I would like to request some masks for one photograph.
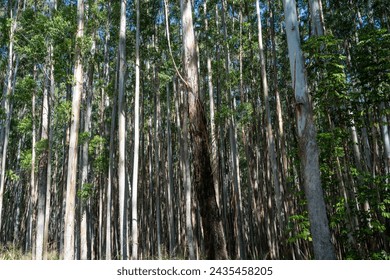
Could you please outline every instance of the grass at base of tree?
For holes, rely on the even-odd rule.
[[[33,260],[31,252],[23,252],[23,250],[19,248],[12,244],[9,244],[5,245],[0,245],[0,261],[7,260]],[[59,256],[57,252],[55,251],[50,251],[47,256],[47,260],[59,260]]]

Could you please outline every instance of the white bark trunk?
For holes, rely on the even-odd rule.
[[[185,210],[185,216],[186,232],[187,244],[189,251],[189,260],[195,260],[194,239],[193,233],[192,214],[192,206],[191,208],[192,200],[192,186],[190,172],[191,174],[189,150],[188,140],[189,142],[188,133],[188,115],[187,106],[184,105],[183,112],[183,116],[182,121],[180,126],[183,130],[183,142],[182,144],[183,148],[182,152],[182,156],[184,171]],[[183,103],[186,104],[186,99],[181,89],[180,90],[182,97]]]
[[[105,260],[111,260],[112,256],[111,254],[112,252],[111,224],[112,210],[112,192],[113,164],[113,156],[114,152],[110,152],[109,159],[108,176],[107,180],[106,199],[106,243]],[[111,6],[109,0],[107,4],[108,14],[108,20],[106,26],[105,32],[104,57],[104,79],[105,87],[108,88],[110,75],[109,60],[109,49],[110,31],[109,31],[111,19]],[[114,147],[114,132],[116,116],[116,105],[117,107],[116,97],[114,97],[114,103],[112,107],[111,122],[109,146],[109,150],[113,151]],[[103,87],[102,98],[102,102],[106,102],[106,98],[105,92]],[[102,113],[102,119],[105,117]],[[104,105],[107,106],[107,104]]]
[[[215,106],[213,89],[212,70],[211,56],[207,50],[207,70],[208,82],[209,102],[210,116],[211,138],[211,145],[212,161],[213,175],[213,179],[217,202],[218,207],[220,207],[219,182],[218,184],[218,172],[217,149],[217,142],[215,130]],[[205,29],[207,35],[209,28],[208,29],[207,9],[207,2],[205,1],[203,5],[204,6],[205,22]]]
[[[384,102],[381,102],[380,107],[381,113],[380,111],[381,117],[381,129],[383,141],[384,149],[385,165],[386,171],[386,175],[390,175],[390,136],[388,127],[388,123],[385,110],[385,106]],[[388,178],[387,181],[389,180]]]
[[[73,88],[72,109],[69,146],[69,152],[67,180],[66,201],[65,219],[64,238],[64,260],[73,260],[75,257],[74,242],[75,216],[75,210],[77,170],[78,152],[78,140],[80,121],[80,107],[83,88],[83,70],[81,58],[81,50],[79,45],[76,45],[76,52],[74,74],[75,84]],[[83,38],[84,30],[84,4],[83,0],[78,0],[77,7],[77,19],[78,25],[76,38]]]
[[[308,204],[308,209],[311,232],[313,240],[314,252],[315,259],[335,259],[335,255],[330,233],[321,183],[318,155],[319,155],[316,139],[316,129],[314,125],[312,107],[308,96],[304,62],[301,50],[299,31],[299,27],[297,19],[296,4],[295,0],[283,0],[290,65],[290,69],[295,96],[296,108],[297,129],[305,192]]]
[[[271,116],[269,100],[268,84],[266,72],[266,64],[263,45],[262,34],[261,16],[260,11],[259,4],[258,0],[256,0],[256,7],[258,22],[258,41],[260,54],[261,68],[261,75],[266,114],[265,118],[266,120],[267,144],[267,148],[270,156],[271,162],[272,173],[273,181],[275,189],[276,215],[279,229],[283,229],[284,219],[282,209],[282,193],[278,173],[278,166],[276,154],[274,137],[271,122]]]
[[[310,6],[311,26],[311,34],[316,36],[320,36],[324,35],[325,30],[324,28],[323,21],[322,4],[321,0],[310,0]]]
[[[173,184],[173,173],[172,150],[171,126],[170,93],[169,84],[166,85],[167,101],[167,142],[168,156],[167,154],[168,160],[168,186],[167,190],[168,198],[167,196],[168,202],[168,210],[169,232],[169,246],[170,258],[174,258],[175,254],[176,254],[175,249],[176,244],[175,243],[176,238],[175,234],[174,211],[173,207],[174,202],[173,199],[174,195]]]
[[[242,216],[241,187],[241,183],[239,167],[239,161],[237,149],[237,137],[236,126],[235,122],[234,115],[231,115],[229,125],[229,138],[231,149],[231,158],[233,175],[234,193],[234,198],[237,209],[236,216],[237,222],[236,229],[238,237],[238,243],[237,241],[238,251],[238,257],[241,259],[245,259],[245,250],[243,233]],[[230,51],[228,43],[228,38],[226,20],[226,0],[222,0],[222,23],[224,35],[225,43],[225,70],[228,78],[230,74]],[[228,99],[232,100],[230,105],[232,110],[236,110],[236,100],[234,95],[229,85],[229,94]]]
[[[39,161],[39,169],[38,200],[36,234],[36,253],[35,258],[42,261],[44,249],[44,238],[45,216],[46,205],[47,177],[48,146],[44,148],[46,149],[43,152]],[[50,86],[49,81],[49,77],[46,77],[45,86],[43,91],[43,95],[41,117],[41,134],[40,141],[46,141],[47,144],[49,133],[49,88]],[[50,71],[50,45],[48,48],[46,63],[46,69]]]
[[[125,102],[126,66],[126,0],[121,0],[119,44],[119,79],[118,112],[118,136],[119,148],[118,171],[119,199],[120,239],[121,259],[125,260],[128,258],[127,253],[127,208],[126,175],[126,169],[125,165],[126,155],[126,125]]]
[[[6,75],[2,100],[2,107],[5,113],[6,117],[4,122],[0,121],[1,126],[0,129],[0,231],[2,224],[3,197],[5,186],[5,175],[6,159],[11,118],[12,107],[10,103],[10,97],[12,93],[12,82],[13,76],[16,76],[16,72],[14,68],[15,55],[14,54],[14,34],[17,27],[17,17],[19,9],[20,1],[18,1],[17,5],[15,10],[11,10],[11,14],[12,22],[10,29],[9,41],[8,56],[8,63]]]
[[[140,21],[139,0],[136,0],[136,44],[135,79],[135,95],[134,114],[135,118],[134,127],[134,154],[133,173],[132,196],[132,259],[134,260],[138,259],[138,224],[137,203],[138,177],[139,153],[140,131],[140,111],[139,107],[140,103],[140,60],[139,56],[140,36]]]
[[[47,175],[46,186],[47,193],[46,194],[46,201],[44,234],[44,259],[47,259],[48,246],[49,230],[50,212],[52,181],[52,163],[51,165],[52,149],[53,129],[49,128],[48,149]],[[50,53],[49,57],[50,61],[50,90],[48,102],[49,114],[49,120],[48,124],[50,128],[51,115],[50,111],[51,105],[51,98],[54,97],[55,92],[54,69],[53,50],[53,46],[54,45],[50,44]]]

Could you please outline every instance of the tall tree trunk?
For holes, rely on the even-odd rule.
[[[300,42],[299,27],[297,19],[296,5],[295,0],[283,0],[285,17],[290,69],[295,96],[296,105],[295,109],[297,125],[297,132],[299,148],[299,155],[301,160],[303,180],[308,209],[311,233],[313,238],[314,253],[315,259],[335,259],[334,247],[331,242],[331,238],[321,182],[319,164],[319,156],[318,147],[316,139],[316,130],[313,119],[313,111],[307,90],[307,84],[305,74],[305,69]]]
[[[323,20],[322,4],[321,0],[311,0],[309,1],[310,7],[311,28],[311,34],[313,35],[320,36],[324,35],[325,31]]]
[[[176,241],[174,213],[174,205],[173,174],[172,149],[171,123],[171,115],[170,104],[171,102],[170,97],[170,93],[169,84],[166,85],[167,101],[167,142],[168,156],[167,154],[168,160],[168,174],[167,201],[168,205],[169,237],[169,255],[172,259],[176,254],[175,249],[176,251],[176,246],[175,241]]]
[[[271,0],[268,0],[269,6],[271,7],[270,14],[271,33],[272,51],[272,59],[273,83],[275,94],[276,109],[277,113],[278,125],[278,138],[281,162],[282,164],[282,174],[281,179],[282,185],[287,181],[288,171],[288,164],[286,146],[285,140],[283,118],[282,113],[282,109],[280,95],[278,83],[279,82],[278,77],[277,60],[276,47],[275,28],[275,24],[274,7],[272,7]]]
[[[43,92],[43,97],[41,115],[41,132],[40,141],[44,143],[45,147],[39,159],[38,196],[36,234],[36,250],[35,259],[42,260],[43,256],[44,247],[44,237],[46,201],[47,183],[48,150],[49,126],[49,115],[50,110],[49,105],[50,77],[45,77],[45,84]],[[51,54],[50,46],[48,46],[47,56],[46,61],[46,72],[50,74],[50,52]]]
[[[238,240],[237,241],[238,257],[241,259],[245,259],[245,252],[242,220],[243,220],[242,216],[241,183],[239,167],[239,161],[237,147],[237,136],[236,125],[234,117],[234,114],[231,114],[229,121],[229,138],[231,149],[231,160],[233,173],[232,175],[232,179],[234,187],[234,195],[233,193],[235,208],[237,209],[235,212],[235,230],[237,233]],[[226,17],[226,6],[227,8],[226,0],[222,0],[222,24],[224,36],[225,44],[224,42],[225,54],[225,66],[226,76],[229,77],[230,75],[230,51],[228,43],[228,39]],[[228,100],[231,100],[230,105],[231,110],[234,111],[236,110],[236,100],[231,88],[228,85],[228,91],[229,93]]]
[[[189,147],[188,143],[189,139],[188,134],[188,110],[187,99],[183,95],[182,102],[185,104],[182,104],[182,119],[180,127],[183,127],[182,134],[181,145],[182,149],[181,153],[183,165],[184,184],[185,200],[185,216],[186,232],[187,244],[189,252],[189,259],[194,261],[195,257],[194,238],[192,216],[192,190],[190,161],[189,152]],[[179,87],[181,92],[183,90]]]
[[[381,112],[380,113],[381,129],[383,141],[384,149],[385,166],[385,170],[387,177],[390,173],[390,135],[388,127],[388,123],[385,111],[385,106],[384,102],[381,102],[380,107]],[[386,180],[389,181],[389,179]]]
[[[157,255],[160,260],[162,256],[161,247],[161,235],[162,231],[161,226],[161,216],[160,193],[160,158],[161,150],[160,143],[159,139],[161,138],[161,115],[160,94],[159,87],[158,68],[154,66],[154,80],[155,84],[154,86],[155,90],[154,99],[154,104],[155,108],[154,113],[154,125],[155,129],[154,134],[154,150],[155,158],[154,156],[155,165],[155,169],[154,178],[155,182],[154,187],[152,194],[155,198],[156,218],[156,227]]]
[[[84,197],[84,196],[80,198],[80,259],[84,260],[88,259],[88,223],[89,218],[87,214],[87,210],[90,198],[88,193],[88,197]],[[91,129],[92,104],[93,94],[93,85],[94,65],[93,61],[89,61],[88,78],[88,86],[85,92],[86,104],[84,113],[83,128],[83,132],[88,138],[90,137]],[[80,189],[83,191],[88,191],[88,187],[89,161],[89,140],[90,139],[86,139],[83,144],[81,148],[81,172]],[[95,42],[93,38],[91,54],[94,52]]]
[[[227,249],[228,255],[230,251],[229,232],[229,226],[227,221],[228,217],[228,200],[227,179],[227,175],[225,163],[225,124],[220,122],[219,127],[219,137],[220,141],[219,150],[220,165],[219,169],[222,188],[222,221],[226,243],[227,243]],[[217,107],[217,111],[221,109],[221,85],[220,87],[221,81],[219,75],[217,75],[216,92]],[[216,29],[220,30],[219,20],[218,5],[215,5]],[[216,47],[216,57],[219,62],[221,55],[219,44]]]
[[[19,12],[20,0],[17,0],[16,4],[14,9],[10,8],[11,12],[11,16],[12,22],[10,26],[9,42],[8,51],[8,62],[5,81],[3,92],[2,103],[1,109],[3,109],[5,114],[5,120],[0,122],[1,125],[0,130],[0,231],[1,233],[2,221],[3,199],[5,185],[5,171],[9,136],[11,119],[12,110],[12,106],[10,103],[10,99],[13,89],[12,81],[14,76],[16,78],[16,72],[14,62],[15,62],[14,45],[14,36],[17,26],[17,17]]]
[[[34,256],[32,248],[36,246],[33,244],[33,235],[34,229],[33,229],[35,218],[36,193],[36,179],[35,181],[36,170],[35,166],[36,160],[36,90],[34,89],[32,93],[32,135],[31,139],[32,143],[31,160],[30,183],[30,193],[28,209],[28,236],[26,242],[26,252],[32,250],[32,255]],[[33,76],[35,81],[37,76],[37,67],[38,66],[34,65]]]
[[[263,45],[262,34],[262,29],[260,9],[258,0],[256,0],[256,8],[258,23],[258,40],[260,55],[261,71],[261,75],[265,107],[266,114],[265,119],[266,124],[267,144],[267,148],[270,157],[273,181],[275,192],[277,227],[281,230],[283,229],[284,219],[282,208],[282,192],[281,188],[278,173],[279,175],[278,168],[273,131],[271,121],[271,112],[270,107],[267,76],[266,73],[266,64]],[[276,238],[279,239],[281,231],[277,233]],[[278,251],[276,257],[279,258]],[[278,239],[278,243],[281,241]]]
[[[48,247],[49,232],[50,212],[51,197],[52,181],[52,161],[51,163],[52,151],[53,129],[49,128],[48,143],[47,175],[46,186],[47,193],[46,194],[46,202],[44,234],[44,259],[47,259]],[[49,109],[48,114],[49,121],[48,125],[51,126],[51,108],[52,104],[51,100],[54,96],[55,92],[54,69],[53,50],[53,46],[51,43],[49,48],[50,54],[49,53],[50,64],[50,89],[48,101],[48,107]],[[55,3],[51,2],[52,6]],[[55,181],[54,185],[58,184]]]
[[[117,102],[117,98],[114,93],[111,116],[111,122],[109,138],[109,154],[108,173],[106,195],[106,245],[105,260],[112,260],[112,233],[111,229],[112,225],[112,186],[113,176],[114,150],[114,135],[117,112],[116,113]],[[107,5],[108,15],[108,19],[105,30],[104,57],[104,64],[103,71],[105,87],[103,88],[108,88],[110,80],[109,55],[110,26],[111,18],[111,1],[108,1]],[[105,97],[106,99],[105,90],[102,94],[102,102],[105,102]],[[115,94],[118,91],[114,89]],[[117,68],[119,65],[117,61]]]
[[[135,52],[136,56],[135,67],[135,99],[134,108],[135,112],[134,114],[135,118],[134,129],[134,155],[133,174],[132,197],[132,259],[134,260],[138,259],[138,223],[137,204],[138,176],[139,155],[140,129],[140,111],[139,107],[140,101],[140,60],[139,56],[140,36],[140,15],[139,0],[136,0],[136,48]]]
[[[121,0],[119,40],[119,81],[118,104],[118,136],[119,148],[118,171],[119,199],[120,242],[121,254],[121,259],[124,260],[128,259],[127,252],[127,201],[125,161],[126,159],[126,122],[125,103],[126,67],[127,69],[126,62],[126,0]]]
[[[191,0],[181,0],[181,9],[183,32],[184,60],[183,62],[184,66],[187,85],[189,112],[190,132],[193,146],[194,158],[194,166],[195,188],[200,206],[205,241],[206,255],[207,259],[227,259],[226,244],[219,211],[216,200],[215,191],[212,178],[212,173],[209,150],[208,135],[205,112],[203,105],[200,99],[198,83],[198,76],[197,57],[195,36],[193,26]]]
[[[207,69],[209,98],[210,116],[211,147],[212,161],[213,179],[216,196],[217,202],[218,207],[220,207],[220,203],[219,201],[220,197],[219,192],[218,172],[217,149],[217,142],[215,128],[215,106],[213,88],[212,66],[211,61],[211,56],[208,49],[206,49],[207,55]],[[209,36],[208,33],[209,31],[207,15],[207,2],[205,1],[203,5],[205,17],[205,27],[206,35]]]
[[[64,260],[72,260],[75,258],[74,241],[75,217],[75,210],[77,170],[78,152],[78,140],[80,121],[80,109],[83,86],[83,73],[81,49],[80,43],[76,43],[75,52],[75,61],[74,74],[75,84],[73,88],[71,123],[70,131],[69,152],[67,180],[66,203],[65,218],[64,241]],[[84,30],[84,0],[78,0],[77,5],[77,23],[78,23],[76,39],[80,40],[83,38]]]

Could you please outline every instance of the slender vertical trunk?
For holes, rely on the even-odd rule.
[[[228,255],[231,250],[229,248],[230,243],[229,240],[229,235],[228,231],[229,227],[227,219],[228,217],[228,206],[227,208],[228,202],[227,177],[227,173],[225,169],[225,135],[224,131],[225,124],[221,123],[219,126],[219,137],[220,141],[219,150],[219,154],[220,162],[219,171],[221,179],[222,191],[222,222],[226,241],[227,245]],[[221,80],[218,74],[217,76],[216,89],[217,110],[221,109],[221,85],[220,87]],[[220,30],[219,20],[218,5],[215,5],[216,30]],[[217,60],[220,60],[220,48],[218,44],[216,47],[216,56]]]
[[[212,66],[210,53],[208,49],[206,49],[207,55],[207,67],[208,85],[210,113],[211,141],[212,164],[213,176],[213,181],[216,195],[217,203],[218,207],[220,207],[220,201],[218,175],[217,147],[217,142],[215,128],[215,106],[213,88]],[[209,31],[207,15],[207,2],[205,1],[203,5],[204,9],[205,19],[205,27],[206,35],[209,36],[208,33]]]
[[[22,206],[23,206],[21,202],[22,198],[23,187],[21,183],[19,183],[15,188],[15,218],[13,237],[13,244],[16,248],[17,247],[21,246],[19,234],[20,234],[20,218],[21,210]],[[19,139],[18,146],[17,161],[17,165],[21,163],[20,162],[21,146],[25,139],[25,136],[23,136]]]
[[[45,147],[40,157],[39,162],[39,167],[38,200],[36,234],[36,251],[35,258],[40,261],[43,257],[44,234],[46,202],[47,182],[48,151],[49,125],[49,114],[50,110],[49,105],[49,99],[50,83],[49,77],[45,77],[45,86],[43,91],[43,95],[41,115],[41,132],[40,141],[44,143]],[[48,51],[47,55],[46,64],[47,73],[50,73],[50,46],[48,46]]]
[[[47,170],[47,174],[46,187],[47,191],[46,198],[46,202],[44,235],[44,259],[47,259],[48,243],[49,236],[50,206],[51,202],[52,176],[52,164],[51,160],[52,154],[52,149],[53,129],[49,129],[48,141]],[[54,69],[53,52],[53,46],[51,43],[49,48],[50,54],[49,53],[50,64],[50,88],[48,102],[48,107],[49,109],[48,114],[49,122],[48,124],[50,128],[51,112],[50,110],[51,106],[51,98],[53,98],[55,93]]]
[[[155,109],[154,114],[154,128],[155,126],[154,136],[155,170],[155,182],[153,196],[155,196],[156,219],[156,223],[157,251],[158,259],[161,259],[162,255],[161,248],[161,217],[160,194],[160,155],[161,151],[159,138],[160,140],[161,136],[160,130],[161,124],[161,117],[160,94],[159,88],[158,69],[154,68],[155,91],[154,100]]]
[[[125,163],[126,157],[126,127],[125,98],[126,62],[126,0],[121,0],[119,40],[119,81],[118,104],[118,136],[119,148],[118,171],[119,198],[120,226],[120,237],[121,259],[125,260],[128,258],[127,253],[127,210],[126,173]]]
[[[16,77],[16,72],[14,62],[15,62],[14,45],[14,34],[17,27],[17,16],[19,11],[20,1],[18,0],[16,3],[15,9],[11,10],[11,14],[12,22],[10,28],[9,42],[8,51],[8,63],[5,81],[1,107],[4,111],[6,117],[4,121],[0,121],[1,126],[0,129],[0,231],[1,233],[2,222],[3,200],[4,191],[5,187],[5,174],[6,160],[11,120],[12,106],[10,103],[10,98],[13,89],[12,85],[12,81],[13,77]]]
[[[57,220],[59,234],[58,235],[58,242],[57,240],[58,245],[60,258],[64,257],[64,228],[65,226],[63,222],[65,216],[66,200],[66,191],[67,191],[66,187],[67,181],[68,159],[66,155],[69,149],[70,133],[70,122],[68,121],[64,128],[64,138],[62,142],[63,146],[62,153],[63,157],[62,164],[62,179],[61,186],[59,189],[59,201],[58,222]],[[70,83],[67,83],[66,88],[66,101],[68,102],[70,101],[72,88]],[[67,74],[70,75],[70,67],[68,64],[67,70]]]
[[[52,129],[50,129],[49,133],[48,146],[48,150],[47,161],[48,159],[47,170],[46,191],[47,191],[46,196],[45,211],[44,232],[43,234],[44,238],[43,242],[44,250],[43,259],[47,259],[48,248],[49,232],[49,226],[51,209],[50,204],[51,206],[52,181],[52,161],[51,163],[52,153],[51,149],[52,147],[52,141],[53,137],[52,133]],[[50,107],[51,106],[49,102],[49,109]],[[49,115],[50,117],[50,113],[49,111]],[[50,127],[50,122],[49,125]]]
[[[75,213],[76,187],[77,172],[78,150],[78,138],[80,122],[80,107],[83,88],[83,72],[81,50],[81,46],[76,43],[75,54],[75,63],[74,74],[75,84],[73,88],[71,124],[70,131],[69,152],[67,180],[66,203],[65,218],[64,241],[64,260],[73,260],[75,256],[74,243]],[[76,39],[83,39],[84,29],[84,4],[83,0],[78,0],[77,5],[77,19],[78,25]]]
[[[132,197],[132,259],[134,260],[138,259],[138,223],[137,204],[138,176],[139,154],[140,130],[139,118],[140,112],[139,106],[140,94],[140,60],[139,56],[140,34],[140,15],[139,0],[136,0],[136,50],[135,73],[135,107],[134,138],[134,155],[133,174]]]
[[[261,75],[266,114],[265,119],[266,124],[267,140],[267,147],[271,161],[272,174],[275,191],[276,211],[277,211],[276,215],[279,229],[282,229],[284,221],[282,209],[282,192],[281,187],[279,182],[278,169],[273,131],[271,121],[271,113],[269,101],[268,83],[266,73],[266,63],[264,53],[263,43],[262,36],[262,28],[260,11],[259,4],[258,0],[256,0],[256,7],[258,22],[258,40],[260,55],[261,71]]]
[[[235,214],[236,225],[235,227],[238,237],[238,242],[237,242],[239,257],[241,259],[245,259],[245,252],[243,232],[242,217],[241,183],[239,167],[239,161],[237,147],[237,135],[234,114],[231,114],[229,122],[229,137],[231,149],[231,159],[233,172],[232,176],[234,187],[234,201],[237,210]],[[227,27],[226,22],[226,7],[227,5],[225,0],[222,0],[222,24],[224,36],[225,44],[224,43],[225,51],[225,66],[226,76],[229,77],[230,73],[230,51],[228,43]],[[233,111],[236,109],[236,100],[230,86],[228,86],[228,91],[230,96],[228,96],[228,100],[232,100],[230,106]]]
[[[114,139],[115,123],[117,112],[116,113],[117,99],[114,93],[113,101],[114,100],[112,108],[111,119],[111,123],[109,139],[109,154],[108,173],[106,195],[106,245],[105,260],[112,260],[112,233],[111,229],[112,221],[112,183],[113,175],[114,149]],[[111,9],[111,1],[108,1],[107,5],[108,13],[108,19],[107,24],[105,30],[104,59],[104,78],[105,88],[108,88],[110,75],[109,60],[109,43],[110,35]],[[105,92],[103,92],[102,102],[105,102]],[[116,89],[114,92],[116,93]]]
[[[311,27],[311,34],[313,35],[320,36],[324,35],[325,31],[323,20],[322,4],[321,0],[310,0],[310,7]]]
[[[169,84],[166,85],[167,101],[167,132],[168,164],[168,186],[167,190],[168,198],[167,196],[168,201],[168,205],[169,235],[169,249],[171,258],[176,255],[175,249],[176,249],[175,239],[176,240],[175,228],[174,215],[174,210],[173,206],[174,202],[173,177],[172,147],[171,126],[171,115],[170,104],[171,102],[170,97],[170,93]]]
[[[297,132],[299,148],[299,152],[302,168],[304,186],[308,207],[310,226],[313,239],[314,255],[316,259],[335,259],[334,247],[331,242],[331,238],[323,193],[320,176],[318,147],[316,139],[316,130],[313,119],[313,113],[307,90],[307,84],[305,74],[304,63],[300,44],[299,27],[297,19],[296,5],[295,0],[283,0],[285,17],[288,48],[290,64],[290,69],[295,96],[296,105],[295,109],[297,125]]]
[[[272,7],[270,11],[271,36],[272,48],[272,63],[273,79],[273,83],[275,94],[276,108],[278,124],[278,138],[280,152],[279,153],[281,158],[282,166],[282,174],[281,179],[282,185],[286,182],[288,174],[288,167],[286,145],[285,140],[283,119],[281,102],[279,90],[278,82],[277,58],[276,53],[275,22],[275,18],[272,5],[271,0],[269,0],[269,6]]]
[[[194,169],[195,181],[194,183],[201,212],[204,236],[205,241],[206,255],[208,259],[226,259],[227,255],[225,239],[215,195],[215,191],[212,179],[212,172],[209,151],[208,135],[205,112],[203,105],[200,99],[198,83],[198,76],[197,57],[195,36],[193,26],[191,0],[181,0],[181,9],[183,32],[184,60],[184,67],[186,76],[189,108],[188,109],[189,113],[190,131],[193,146],[194,158]]]
[[[182,89],[178,86],[177,78],[174,81],[175,91],[174,89],[175,97],[175,103],[177,130],[177,134],[180,138],[180,161],[182,173],[184,189],[184,193],[185,223],[185,227],[186,239],[188,250],[188,256],[190,260],[195,260],[195,254],[193,240],[193,229],[191,215],[192,217],[191,203],[192,199],[191,198],[191,186],[190,165],[188,151],[188,112],[179,101],[180,99]]]
[[[380,107],[381,113],[380,111],[381,117],[380,116],[381,124],[381,129],[383,141],[384,149],[385,167],[386,175],[390,175],[390,136],[388,127],[388,123],[385,111],[385,106],[384,102],[381,102]]]
[[[88,222],[89,218],[87,214],[87,210],[90,198],[88,197],[81,197],[80,200],[80,257],[82,261],[88,259]],[[93,87],[94,64],[91,60],[89,63],[88,78],[88,86],[85,93],[86,95],[86,105],[84,115],[83,126],[83,133],[90,138],[92,109]],[[88,185],[89,163],[89,141],[87,138],[84,142],[81,148],[81,184],[80,186],[83,191]],[[93,38],[91,54],[94,52],[95,42]]]
[[[194,242],[194,238],[192,216],[192,191],[191,172],[190,163],[189,150],[188,139],[189,141],[188,132],[188,108],[186,104],[187,99],[183,96],[182,100],[183,104],[183,109],[181,127],[183,128],[182,135],[182,156],[184,171],[185,205],[185,213],[187,241],[189,252],[189,260],[195,260]]]
[[[36,182],[35,178],[36,170],[35,166],[36,160],[36,101],[36,90],[34,89],[32,93],[32,137],[31,141],[32,141],[31,163],[30,184],[30,195],[28,209],[28,235],[26,243],[26,251],[30,251],[34,245],[33,244],[33,234],[34,230],[33,229],[35,217],[35,212],[34,214],[36,202]],[[36,64],[34,67],[33,74],[34,80],[36,80],[37,72]]]

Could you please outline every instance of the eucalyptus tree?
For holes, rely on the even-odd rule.
[[[78,151],[78,144],[80,121],[80,110],[84,79],[83,74],[82,53],[81,44],[84,34],[84,0],[78,0],[77,5],[77,29],[75,51],[75,57],[74,78],[75,82],[73,88],[72,106],[71,115],[71,125],[70,132],[68,168],[67,173],[66,205],[65,215],[64,250],[64,259],[71,260],[75,258],[75,252],[74,235],[75,229],[76,187],[77,173]]]
[[[214,188],[209,148],[208,132],[204,107],[200,98],[198,80],[199,82],[198,71],[197,56],[198,56],[193,25],[192,8],[191,0],[181,0],[181,15],[183,30],[183,48],[184,52],[183,61],[188,99],[190,131],[194,156],[194,186],[201,212],[205,243],[206,255],[207,259],[227,259],[226,244]]]
[[[240,170],[237,135],[237,128],[234,114],[231,114],[229,118],[229,136],[232,171],[232,176],[234,195],[233,194],[236,211],[234,220],[236,221],[235,230],[238,237],[237,248],[239,259],[245,259],[245,252],[243,228],[242,206],[241,191],[241,183]],[[227,4],[226,0],[222,0],[222,24],[224,40],[225,61],[226,81],[227,91],[228,93],[227,100],[230,100],[229,103],[230,110],[234,112],[237,108],[236,98],[230,83],[233,83],[229,79],[231,75],[231,58],[227,28],[227,22],[226,17],[228,12],[227,9]]]
[[[277,228],[283,228],[284,220],[284,214],[282,208],[282,190],[278,173],[278,166],[276,154],[276,150],[274,137],[274,133],[272,128],[269,95],[268,83],[266,71],[266,63],[265,59],[263,43],[262,34],[262,27],[260,9],[258,0],[256,0],[256,10],[258,22],[258,41],[260,54],[261,72],[262,88],[264,97],[265,109],[266,128],[267,142],[267,149],[270,156],[272,173],[274,188],[275,188],[276,212],[277,224],[278,222]],[[274,257],[278,258],[278,252],[275,252],[275,248],[271,248],[271,253],[275,254]],[[280,237],[279,231],[276,238]]]
[[[118,164],[118,176],[119,198],[120,243],[121,259],[125,260],[128,258],[127,253],[127,202],[126,179],[126,170],[125,166],[126,160],[126,116],[125,95],[126,73],[126,4],[126,0],[121,0],[120,17],[119,42],[119,62],[118,97],[118,143],[119,147]]]
[[[320,36],[324,35],[325,30],[322,5],[322,1],[320,0],[310,0],[309,3],[310,7],[311,25],[311,34],[317,35]]]
[[[45,41],[47,50],[44,67],[45,78],[44,81],[44,86],[42,100],[40,137],[40,141],[44,147],[39,159],[38,194],[37,210],[36,241],[36,259],[43,259],[46,250],[45,245],[47,245],[45,241],[45,229],[48,229],[48,225],[45,224],[49,222],[47,216],[49,215],[48,210],[50,205],[46,205],[50,202],[50,182],[51,178],[50,169],[51,164],[50,159],[50,155],[51,153],[49,143],[50,125],[50,98],[54,93],[54,85],[53,44],[52,40],[49,36]],[[47,5],[49,21],[52,17],[54,10],[55,5],[54,1],[49,1]],[[46,239],[48,234],[46,230]]]
[[[307,200],[311,232],[313,237],[314,255],[316,259],[335,259],[335,254],[333,244],[332,244],[323,192],[321,184],[318,147],[316,137],[316,129],[313,118],[313,110],[307,89],[307,83],[305,75],[305,67],[301,47],[299,29],[297,18],[296,4],[295,0],[283,0],[284,9],[288,50],[290,65],[291,81],[293,85],[295,97],[295,108],[299,149],[299,154],[302,166],[303,180],[304,187]]]
[[[19,0],[10,3],[10,8],[9,10],[11,21],[9,33],[8,48],[8,57],[6,75],[4,81],[3,93],[2,97],[1,108],[5,115],[5,119],[0,120],[1,125],[0,130],[0,230],[2,226],[3,197],[5,189],[5,179],[6,167],[7,153],[9,138],[11,118],[12,113],[11,96],[13,89],[13,82],[16,78],[16,74],[15,63],[16,55],[14,52],[14,43],[15,32],[17,28],[18,24],[18,16],[20,12],[22,2]]]
[[[140,93],[140,54],[139,56],[140,48],[140,7],[139,0],[136,0],[136,39],[135,62],[135,97],[134,108],[135,112],[134,133],[134,148],[133,171],[132,198],[132,259],[134,260],[138,259],[138,212],[137,214],[138,178],[139,155],[140,135]]]

